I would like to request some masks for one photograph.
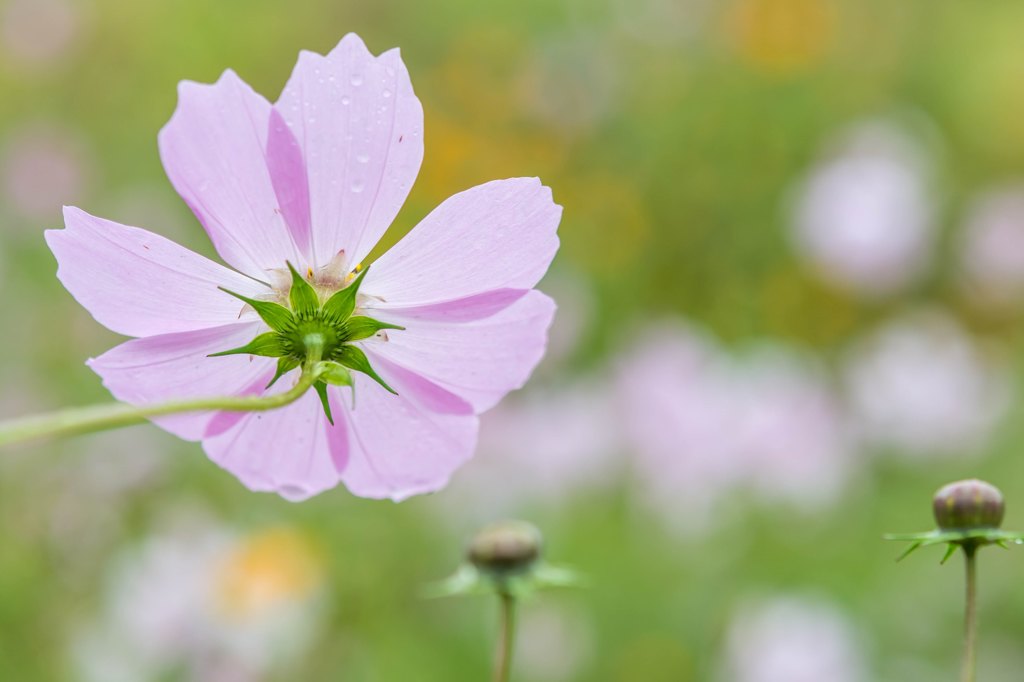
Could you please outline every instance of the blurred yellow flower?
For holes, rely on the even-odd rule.
[[[287,603],[306,600],[323,582],[324,570],[322,558],[310,540],[299,531],[282,526],[262,531],[242,539],[226,553],[216,568],[214,595],[217,608],[225,618],[241,621],[263,614]]]
[[[777,73],[789,73],[815,65],[832,46],[836,25],[835,8],[830,0],[739,0],[727,15],[726,30],[728,38],[741,58],[761,70]]]

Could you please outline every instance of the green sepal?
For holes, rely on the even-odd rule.
[[[219,286],[224,292],[250,305],[263,320],[267,324],[274,330],[278,332],[286,332],[294,327],[294,317],[288,309],[281,305],[270,301],[263,301],[252,299]]]
[[[265,388],[269,388],[274,385],[279,378],[285,374],[298,367],[301,363],[301,361],[291,356],[285,356],[279,358],[275,375]]]
[[[349,369],[337,362],[325,361],[318,364],[319,375],[320,379],[325,382],[333,385],[344,386],[353,386],[354,382]]]
[[[1012,531],[1006,531],[995,528],[979,528],[962,530],[950,529],[946,530],[942,529],[916,533],[898,534],[887,534],[882,537],[887,540],[906,541],[912,544],[897,558],[898,562],[919,548],[935,545],[948,543],[950,547],[942,560],[944,564],[957,547],[970,545],[974,547],[980,547],[991,544],[996,544],[1002,546],[1009,543],[1018,544],[1024,544],[1024,533]]]
[[[368,317],[360,316],[356,316],[348,319],[344,326],[344,340],[348,342],[362,340],[370,337],[384,329],[392,329],[403,330],[406,328],[401,326],[383,322]]]
[[[349,345],[343,345],[335,353],[335,359],[346,367],[366,374],[388,391],[395,395],[399,394],[391,387],[375,372],[364,352],[355,346]]]
[[[952,556],[960,546],[956,543],[949,543],[947,550],[940,562],[940,566],[941,565],[945,564]]]
[[[317,381],[314,385],[314,388],[319,396],[326,416],[331,425],[334,425],[327,389],[327,385],[321,381]]]
[[[490,593],[503,594],[518,598],[528,597],[536,591],[551,588],[586,587],[586,580],[575,570],[541,561],[535,563],[531,568],[510,574],[493,574],[480,569],[468,562],[460,565],[456,572],[443,581],[426,586],[422,591],[423,597],[432,598]]]
[[[280,336],[275,332],[267,332],[256,337],[250,342],[242,347],[210,354],[206,357],[217,357],[238,354],[247,354],[268,357],[279,357],[284,356],[285,352]]]
[[[477,568],[471,564],[465,563],[459,566],[455,573],[441,581],[424,586],[421,593],[425,598],[438,598],[462,595],[480,594],[488,592],[488,585]]]
[[[312,317],[320,308],[319,296],[314,288],[294,267],[291,263],[286,263],[292,275],[292,284],[289,294],[289,299],[292,309],[299,319]]]
[[[352,315],[356,305],[356,296],[361,283],[368,271],[369,266],[361,271],[354,281],[348,286],[332,295],[323,306],[323,311],[326,318],[341,322],[345,321]]]

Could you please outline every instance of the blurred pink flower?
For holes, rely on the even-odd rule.
[[[619,395],[638,480],[648,504],[685,532],[704,529],[722,498],[739,490],[752,490],[768,500],[780,500],[809,510],[833,503],[848,481],[854,462],[843,415],[821,373],[803,357],[782,348],[767,348],[733,357],[720,350],[713,340],[682,324],[665,324],[651,330],[620,364]]]
[[[74,207],[65,210],[66,229],[47,232],[47,240],[59,263],[58,278],[98,321],[118,333],[137,337],[88,362],[116,397],[133,404],[212,395],[261,393],[276,372],[273,359],[244,355],[208,358],[208,354],[242,346],[267,329],[257,316],[217,286],[257,299],[287,301],[286,260],[327,294],[345,286],[395,217],[417,174],[423,154],[422,110],[397,49],[374,58],[357,36],[349,33],[327,57],[303,51],[278,103],[272,105],[229,70],[213,85],[182,82],[177,110],[159,136],[160,153],[172,183],[200,220],[229,270],[151,232],[95,218]],[[343,482],[356,495],[398,499],[440,488],[474,450],[479,414],[493,406],[509,391],[522,386],[543,353],[555,304],[534,288],[559,247],[556,230],[562,212],[537,178],[492,181],[449,198],[372,265],[359,290],[358,311],[403,328],[356,342],[397,396],[356,372],[354,393],[327,387],[336,425],[327,420],[313,390],[288,407],[265,413],[196,413],[156,419],[157,424],[187,440],[201,440],[208,455],[252,489],[274,491],[290,499],[303,499]],[[282,380],[270,392],[287,390]]]
[[[750,604],[740,610],[729,629],[725,655],[723,679],[734,682],[867,682],[869,678],[862,648],[856,630],[843,613],[828,604],[801,598],[776,598],[760,604]]]
[[[524,506],[533,503],[564,503],[576,492],[598,488],[617,479],[623,446],[623,438],[615,407],[614,386],[600,378],[589,378],[545,390],[533,388],[505,402],[482,419],[478,455],[453,480],[446,494],[437,501],[456,520],[481,517],[494,518],[522,514]],[[476,514],[467,514],[467,509],[476,510]]]
[[[969,208],[960,241],[961,270],[968,292],[974,300],[982,304],[997,307],[1012,306],[1024,298],[1024,185],[989,192],[977,198]]]
[[[36,67],[50,65],[65,55],[78,38],[83,22],[83,10],[87,5],[86,0],[7,0],[0,7],[0,45],[13,62]]]
[[[934,237],[933,203],[924,151],[915,139],[890,124],[870,121],[846,133],[836,153],[821,163],[797,189],[792,208],[792,233],[796,249],[828,281],[867,296],[879,296],[893,293],[916,281],[930,260]]]
[[[0,190],[6,203],[23,217],[36,221],[54,221],[62,201],[81,199],[85,193],[89,178],[94,172],[83,144],[69,131],[56,125],[34,124],[8,132],[0,157]]]
[[[915,312],[893,320],[852,346],[847,355],[843,372],[845,386],[860,437],[870,446],[895,449],[905,455],[960,455],[973,453],[983,446],[1008,405],[1011,391],[1008,375],[995,358],[985,354],[957,323],[944,313],[930,310]]]

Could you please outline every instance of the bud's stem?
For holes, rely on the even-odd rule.
[[[966,598],[965,621],[964,653],[961,682],[975,682],[977,638],[976,570],[976,547],[969,543],[963,545],[966,562]]]
[[[493,682],[509,682],[511,678],[511,667],[514,649],[515,633],[515,597],[503,591],[498,594],[501,602],[501,620],[500,631],[495,660]]]
[[[46,414],[0,422],[0,447],[53,436],[67,436],[112,429],[142,423],[148,418],[188,412],[205,411],[264,411],[286,406],[301,397],[317,380],[322,370],[316,368],[319,361],[318,357],[307,362],[296,385],[284,393],[267,396],[228,396],[175,401],[139,406],[122,403],[115,403],[68,409]]]

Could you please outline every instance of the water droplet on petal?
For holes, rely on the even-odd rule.
[[[366,163],[369,161],[369,157],[366,153],[361,153],[356,156],[356,160],[360,163]]]
[[[342,96],[341,101],[342,105],[347,106],[349,105],[351,101],[350,97],[346,96]]]
[[[353,74],[350,79],[353,86],[360,86],[363,82],[363,78],[361,74]]]
[[[353,182],[350,188],[353,193],[359,193],[363,191],[364,187],[363,183],[357,180]]]
[[[390,98],[392,95],[391,91],[387,89],[384,89],[382,93],[382,97],[386,98]]]

